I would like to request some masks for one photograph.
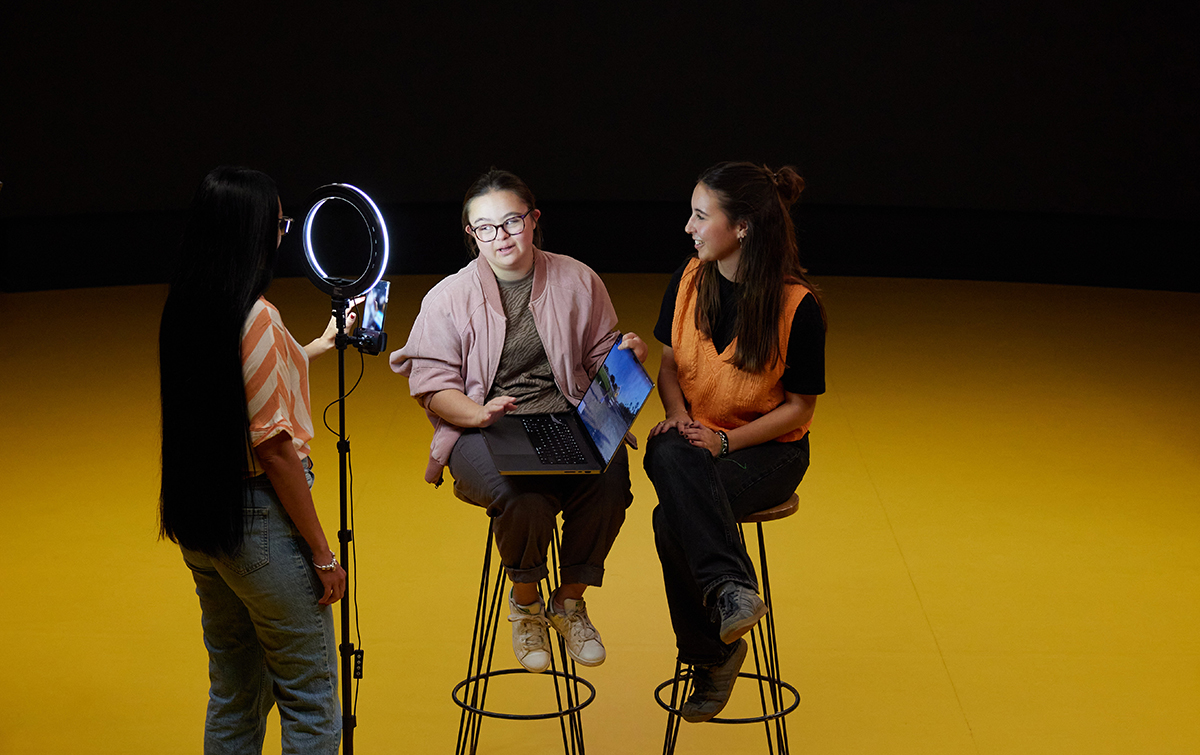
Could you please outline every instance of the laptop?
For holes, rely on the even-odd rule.
[[[619,349],[619,338],[593,379],[579,405],[571,411],[551,414],[507,414],[481,431],[499,472],[503,475],[598,474],[606,470],[622,441],[647,401],[654,384],[632,351]]]

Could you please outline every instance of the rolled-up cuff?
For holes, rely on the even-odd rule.
[[[549,573],[547,565],[544,563],[527,569],[518,569],[505,567],[506,576],[514,583],[535,583],[547,578]]]
[[[445,465],[430,457],[425,473],[424,478],[426,482],[439,487],[442,483],[444,478],[444,474],[443,470]]]
[[[586,564],[570,566],[564,566],[561,570],[561,583],[566,584],[584,584],[589,586],[600,587],[602,584],[604,568]]]

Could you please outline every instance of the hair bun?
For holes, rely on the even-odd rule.
[[[782,201],[787,207],[797,201],[805,186],[805,181],[792,166],[785,166],[770,174]]]

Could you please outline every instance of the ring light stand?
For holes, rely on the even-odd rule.
[[[345,429],[345,381],[344,358],[347,347],[352,345],[361,350],[366,346],[363,338],[345,334],[345,316],[349,303],[375,286],[383,276],[388,262],[389,248],[387,228],[379,209],[366,193],[349,184],[331,184],[318,189],[308,198],[311,204],[303,223],[303,246],[310,279],[318,289],[331,296],[331,305],[336,322],[335,346],[338,352],[338,394],[339,416],[338,445],[340,468],[340,560],[347,573],[347,591],[341,602],[341,641],[339,649],[341,663],[343,740],[342,752],[347,755],[353,754],[353,733],[356,725],[351,684],[353,658],[353,678],[362,678],[361,649],[356,651],[350,637],[350,588],[351,572],[350,543],[354,536],[349,527],[347,469],[350,448]],[[370,235],[370,256],[365,269],[355,281],[332,277],[325,272],[317,258],[312,245],[312,227],[319,210],[328,203],[341,201],[350,204],[362,218]]]

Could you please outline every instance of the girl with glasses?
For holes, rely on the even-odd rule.
[[[405,346],[390,356],[391,369],[408,378],[410,393],[422,404],[435,430],[425,480],[438,485],[449,465],[457,494],[487,509],[504,566],[513,586],[509,599],[514,653],[524,669],[541,673],[550,665],[549,625],[563,635],[569,655],[581,665],[598,666],[607,655],[600,635],[589,619],[583,597],[586,587],[601,585],[605,561],[632,500],[627,453],[623,444],[606,471],[598,475],[503,476],[498,473],[479,430],[506,414],[560,412],[576,406],[617,338],[617,317],[603,283],[591,269],[575,259],[541,250],[540,215],[531,189],[516,175],[492,168],[467,189],[461,217],[468,249],[478,257],[457,273],[441,281],[426,295]],[[545,604],[537,591],[537,582],[547,575],[547,551],[558,513],[563,515],[560,586]],[[636,334],[626,333],[620,345],[644,361],[648,348]]]
[[[790,209],[804,187],[803,179],[789,166],[776,172],[751,163],[721,163],[704,172],[693,190],[691,215],[684,229],[692,238],[695,252],[672,276],[654,333],[664,346],[657,386],[667,415],[650,433],[643,465],[660,498],[652,518],[680,662],[693,665],[693,692],[680,711],[688,722],[708,721],[724,708],[746,653],[744,635],[765,613],[753,567],[735,527],[738,518],[786,501],[800,482],[809,464],[809,430],[818,394],[824,393],[824,313],[815,289],[801,268]]]
[[[194,196],[182,240],[180,265],[163,310],[159,338],[162,419],[162,472],[159,533],[178,544],[195,581],[209,661],[210,691],[204,737],[204,752],[261,752],[268,713],[279,704],[284,752],[338,753],[341,734],[335,638],[331,605],[344,596],[347,575],[334,557],[309,494],[312,478],[308,442],[313,434],[308,391],[309,360],[333,348],[336,327],[332,318],[321,337],[302,347],[284,327],[278,311],[263,296],[270,282],[279,244],[287,229],[275,184],[266,174],[244,168],[219,167],[208,174]],[[356,316],[347,312],[348,329]]]

